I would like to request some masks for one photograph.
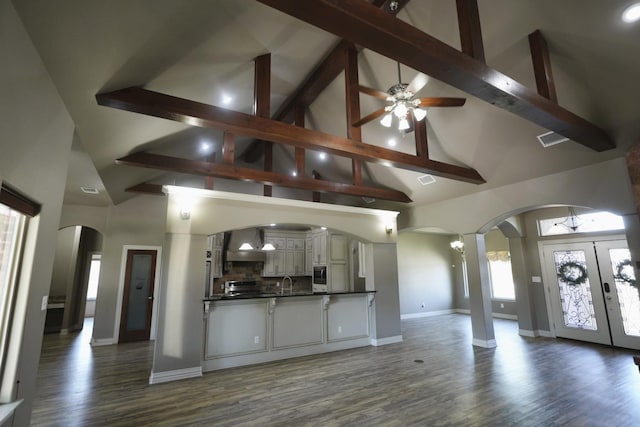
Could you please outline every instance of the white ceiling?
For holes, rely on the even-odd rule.
[[[71,157],[66,203],[101,205],[118,203],[132,196],[123,189],[145,181],[203,186],[201,178],[115,165],[114,160],[141,149],[193,158],[201,157],[197,145],[206,138],[220,151],[221,132],[99,106],[95,94],[137,85],[164,93],[251,113],[253,102],[253,58],[271,53],[271,110],[273,114],[339,39],[252,0],[121,0],[117,1],[89,0],[13,0],[15,6],[76,125],[77,135]],[[560,105],[601,126],[615,140],[617,148],[600,154],[571,141],[544,149],[535,138],[546,130],[431,78],[419,96],[455,96],[468,98],[461,108],[433,108],[428,111],[428,139],[431,158],[476,169],[488,182],[480,186],[441,178],[426,187],[417,182],[420,173],[368,164],[364,168],[365,181],[406,192],[418,204],[428,203],[611,159],[623,155],[631,144],[640,141],[640,104],[638,100],[640,68],[640,24],[623,24],[619,17],[630,1],[574,0],[478,0],[487,64],[531,88],[535,88],[527,35],[539,28],[548,42]],[[458,49],[459,43],[455,1],[411,0],[398,17]],[[344,79],[342,74],[321,94],[307,112],[307,127],[346,137]],[[366,49],[359,56],[360,83],[383,90],[397,82],[396,63]],[[333,156],[323,162],[307,151],[307,173],[316,168],[324,177],[349,183],[351,161]],[[363,141],[385,147],[390,137],[397,140],[396,150],[414,153],[415,147],[412,134],[403,138],[375,122],[363,126]],[[261,185],[215,179],[215,189],[262,194]],[[274,171],[288,172],[294,168],[292,147],[277,147]],[[368,205],[359,198],[325,195],[324,201],[376,207],[399,207],[380,201]],[[274,196],[310,199],[311,193],[274,188]],[[381,107],[380,101],[361,94],[362,115]],[[78,190],[81,185],[104,190],[100,196],[86,196]],[[416,72],[403,65],[403,80],[411,80]],[[241,154],[249,139],[237,141],[236,154]],[[229,105],[222,104],[225,94],[234,97]]]

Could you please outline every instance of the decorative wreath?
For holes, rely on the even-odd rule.
[[[616,273],[614,274],[614,278],[621,281],[625,282],[631,286],[638,287],[638,285],[633,272],[633,266],[630,259],[626,259],[616,264]]]
[[[588,277],[586,269],[584,265],[574,261],[567,261],[558,266],[558,277],[569,285],[581,285],[587,281]]]

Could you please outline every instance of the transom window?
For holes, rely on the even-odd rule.
[[[548,236],[579,233],[609,231],[624,230],[624,222],[622,217],[608,212],[598,212],[575,215],[572,219],[571,214],[565,217],[544,219],[538,220],[539,236]]]

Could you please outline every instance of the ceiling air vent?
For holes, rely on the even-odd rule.
[[[542,146],[546,148],[552,146],[569,140],[569,139],[555,132],[551,131],[537,136],[537,139],[541,142]]]
[[[83,192],[89,194],[98,194],[99,192],[96,188],[90,187],[80,187],[82,191]]]
[[[361,198],[368,204],[370,204],[376,201],[376,199],[375,198],[363,197]]]
[[[435,178],[431,175],[430,174],[426,174],[417,178],[421,185],[425,186],[436,182]]]

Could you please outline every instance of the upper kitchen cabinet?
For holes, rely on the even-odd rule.
[[[329,234],[327,230],[317,229],[312,230],[312,251],[313,265],[327,265],[327,253],[328,245],[327,247],[328,234]]]
[[[306,244],[306,233],[295,231],[269,231],[265,233],[265,243],[272,243],[276,249],[266,253],[266,260],[263,272],[263,277],[278,277],[286,275],[293,276],[303,276],[307,274],[305,264]]]
[[[206,260],[211,262],[211,278],[218,278],[222,277],[222,254],[224,238],[224,233],[217,233],[219,234],[209,235],[207,239]]]

